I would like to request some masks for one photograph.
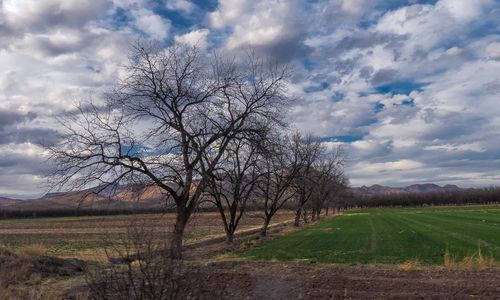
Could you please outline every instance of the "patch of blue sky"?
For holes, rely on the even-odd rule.
[[[360,28],[363,29],[367,29],[376,24],[377,24],[378,18],[374,18],[368,19],[369,18],[364,18],[360,20],[360,22],[356,25]],[[377,17],[379,17],[378,15]]]
[[[122,153],[130,156],[137,157],[144,157],[147,152],[150,151],[150,148],[138,145],[134,145],[132,146],[122,146],[121,149]]]
[[[174,10],[170,10],[165,6],[163,2],[159,2],[154,6],[154,10],[157,14],[166,19],[170,20],[172,26],[172,30],[174,34],[183,34],[188,32],[194,29],[198,29],[199,25],[205,23],[206,13],[212,11],[216,10],[218,3],[216,0],[211,0],[203,1],[191,1],[194,5],[193,10],[189,12]]]
[[[128,26],[130,22],[130,16],[127,11],[121,8],[115,8],[117,9],[113,10],[110,16],[111,22],[108,24],[114,29],[116,29]]]
[[[341,92],[335,91],[337,92],[334,92],[332,96],[329,98],[335,102],[337,102],[343,100],[345,98],[345,94]]]
[[[131,156],[135,157],[144,158],[142,157],[155,156],[162,155],[170,153],[171,154],[177,154],[181,153],[179,147],[162,147],[154,148],[146,146],[139,145],[135,145],[133,146],[122,146],[121,150],[125,155],[125,153]]]
[[[499,15],[498,11],[495,17],[491,17],[493,18],[474,20],[469,26],[470,30],[468,34],[469,39],[470,38],[475,38],[482,37],[490,35],[498,35],[500,31],[500,25],[497,19]]]
[[[218,0],[192,0],[191,2],[193,3],[202,10],[205,11],[213,11],[217,9],[218,5]]]
[[[306,57],[302,59],[301,58],[301,62],[304,67],[307,71],[313,71],[315,68],[317,64],[311,59],[307,57]]]
[[[330,87],[330,84],[327,82],[321,82],[320,84],[315,86],[311,86],[304,88],[304,92],[307,93],[314,93],[319,92],[325,90]]]
[[[401,105],[410,107],[414,107],[415,105],[415,103],[413,99],[406,99],[402,101],[401,104]]]
[[[319,140],[323,142],[334,142],[351,143],[362,140],[364,136],[365,135],[359,134],[354,134],[350,135],[340,135],[336,136],[320,137]]]
[[[390,83],[382,85],[375,87],[376,92],[382,94],[399,94],[408,95],[413,91],[422,91],[425,86],[425,84],[412,81],[395,81]]]
[[[390,10],[394,10],[411,5],[420,4],[434,5],[439,1],[437,0],[385,0],[378,3],[380,3],[381,4],[377,5],[377,8],[385,10],[385,11]]]
[[[375,112],[379,112],[384,110],[385,106],[383,103],[378,102],[377,104],[376,102],[375,108]]]

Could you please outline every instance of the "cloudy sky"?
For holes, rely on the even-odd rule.
[[[197,44],[208,51],[236,52],[250,47],[293,67],[289,93],[300,100],[290,109],[289,120],[302,131],[315,134],[331,144],[343,143],[349,154],[349,176],[353,185],[370,185],[376,183],[398,186],[421,182],[450,183],[465,186],[500,185],[500,0],[310,0],[196,0],[0,0],[0,196],[28,198],[43,194],[42,178],[46,171],[40,143],[54,142],[57,138],[53,118],[73,108],[77,101],[98,97],[112,85],[125,61],[129,42],[140,37],[161,40],[166,44],[177,43]]]

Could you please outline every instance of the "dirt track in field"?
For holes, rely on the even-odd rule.
[[[160,239],[168,237],[175,221],[175,214],[147,214],[143,215],[127,215],[92,217],[73,217],[51,218],[0,220],[0,245],[6,245],[12,247],[35,245],[46,247],[49,255],[69,258],[74,257],[86,260],[100,260],[105,259],[103,245],[126,234],[128,227],[132,226],[133,222],[155,227],[155,231]],[[218,212],[204,212],[193,215],[186,229],[185,235],[187,244],[224,234],[224,230]],[[241,220],[239,227],[239,232],[260,227],[263,221],[260,215],[249,211]],[[283,211],[276,214],[273,224],[282,222],[293,218],[293,211]]]
[[[391,266],[343,266],[291,263],[227,261],[210,263],[197,267],[189,275],[193,282],[204,285],[202,290],[207,292],[193,295],[201,299],[210,299],[220,297],[214,295],[214,291],[220,291],[223,299],[381,299],[465,299],[469,298],[486,299],[498,299],[500,295],[500,269],[471,270],[449,269],[437,267],[427,267],[412,271],[403,271]]]

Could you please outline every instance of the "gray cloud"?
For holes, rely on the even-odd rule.
[[[0,131],[4,130],[8,127],[13,125],[31,120],[32,120],[38,116],[34,113],[25,113],[27,114],[20,113],[16,111],[0,110]]]
[[[51,128],[32,128],[23,127],[19,128],[13,129],[6,131],[0,131],[0,145],[14,143],[14,144],[29,143],[46,146],[51,146],[55,144],[60,138],[60,134],[55,130]]]
[[[370,80],[370,83],[375,86],[392,81],[397,78],[398,73],[396,70],[389,68],[384,68],[386,69],[377,70],[379,71],[375,72]]]

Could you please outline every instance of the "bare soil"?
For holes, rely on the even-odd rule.
[[[221,291],[223,299],[464,299],[468,298],[491,299],[498,299],[500,295],[500,270],[496,269],[469,270],[451,269],[436,267],[427,267],[412,271],[401,271],[392,266],[347,266],[293,263],[233,261],[225,261],[197,265],[189,275],[194,285],[203,285],[194,296],[199,299],[209,299],[212,291]]]
[[[0,246],[5,245],[13,248],[34,245],[45,247],[48,255],[67,258],[77,258],[85,260],[100,261],[106,258],[103,250],[105,244],[124,235],[133,221],[138,221],[145,225],[155,227],[159,238],[164,239],[168,237],[175,221],[175,214],[146,214],[144,215],[131,215],[76,217],[16,219],[6,220],[0,220]],[[185,232],[186,244],[194,243],[225,234],[219,214],[214,212],[195,213],[190,220]],[[237,231],[243,231],[260,227],[264,221],[258,213],[248,212],[241,221]],[[284,210],[276,215],[272,224],[279,223],[293,218],[293,212]]]

